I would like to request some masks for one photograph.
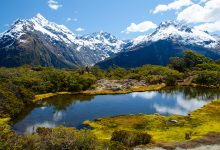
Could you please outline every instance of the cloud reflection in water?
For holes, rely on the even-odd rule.
[[[137,98],[137,97],[145,99],[150,99],[154,98],[157,94],[157,92],[153,91],[151,92],[143,92],[139,93],[141,92],[137,92],[131,93],[131,94],[133,98]]]
[[[154,107],[158,113],[163,114],[170,114],[187,115],[188,113],[193,111],[209,103],[210,101],[199,100],[195,99],[184,99],[182,95],[177,95],[176,97],[175,95],[176,103],[174,106],[169,106],[163,105],[163,106],[159,104],[155,103],[154,106]]]
[[[33,125],[28,126],[25,131],[24,134],[28,134],[33,133],[33,130],[35,132],[37,128],[42,127],[49,128],[53,128],[57,126],[54,122],[50,122],[46,121],[47,122],[33,124]]]

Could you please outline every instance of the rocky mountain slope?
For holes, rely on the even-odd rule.
[[[181,56],[183,51],[186,49],[190,49],[195,51],[195,52],[203,54],[214,59],[220,58],[220,45],[219,38],[215,36],[210,35],[209,33],[204,31],[200,31],[178,23],[176,22],[166,21],[168,22],[162,22],[158,27],[152,34],[148,35],[144,35],[136,38],[129,42],[129,46],[130,45],[126,51],[120,53],[113,57],[99,63],[97,64],[103,68],[107,68],[110,66],[115,65],[128,68],[133,67],[137,67],[146,64],[165,65],[169,63],[169,58],[175,56]]]
[[[25,64],[47,66],[53,66],[59,68],[72,68],[78,66],[91,66],[97,63],[103,68],[105,68],[114,65],[125,67],[136,67],[147,64],[165,65],[169,63],[169,57],[182,55],[183,50],[190,49],[215,59],[219,58],[220,54],[220,37],[211,35],[207,32],[194,29],[176,22],[169,21],[161,23],[153,33],[149,35],[143,35],[131,40],[124,41],[118,39],[109,33],[103,32],[96,32],[88,35],[78,36],[73,33],[63,25],[59,25],[55,23],[51,22],[44,18],[41,14],[37,14],[36,16],[30,19],[16,20],[9,29],[0,35],[0,66],[11,67],[16,67]]]
[[[52,66],[60,68],[69,68],[77,66],[89,66],[94,64],[119,52],[123,49],[124,41],[120,40],[108,33],[102,32],[84,36],[78,37],[67,28],[65,26],[50,22],[46,19],[40,14],[37,14],[34,18],[25,20],[18,20],[11,26],[9,30],[5,32],[0,35],[0,66],[13,67],[19,66],[25,64],[47,66]]]

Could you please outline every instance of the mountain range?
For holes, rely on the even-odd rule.
[[[85,35],[81,37],[77,36],[73,33],[67,28],[65,26],[50,22],[44,18],[41,14],[37,14],[34,18],[26,20],[18,20],[13,23],[8,31],[5,32],[0,35],[0,66],[12,67],[16,67],[25,64],[47,66],[53,66],[59,68],[64,68],[62,67],[71,68],[77,66],[88,66],[93,65],[98,62],[119,52],[123,50],[124,41],[120,40],[108,33],[104,32],[94,33],[90,35]]]
[[[36,16],[30,19],[17,20],[11,25],[9,29],[0,35],[0,66],[11,67],[16,67],[25,64],[47,66],[53,66],[59,68],[71,68],[79,66],[92,66],[96,64],[102,68],[106,68],[115,65],[128,68],[133,67],[137,67],[146,64],[150,64],[165,65],[169,63],[169,57],[176,56],[181,56],[183,51],[186,49],[194,50],[195,52],[203,54],[214,59],[220,58],[220,40],[218,36],[212,35],[205,31],[200,31],[179,23],[170,21],[162,22],[152,34],[148,35],[143,35],[131,40],[121,40],[106,32],[97,32],[90,34],[81,36],[77,36],[66,27],[49,21],[40,14],[37,14]]]

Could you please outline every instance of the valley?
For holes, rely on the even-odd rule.
[[[182,149],[219,147],[220,135],[220,40],[219,34],[214,34],[190,24],[179,21],[162,21],[157,25],[147,21],[138,25],[133,23],[120,33],[129,37],[130,31],[142,27],[139,36],[131,38],[119,38],[108,32],[103,31],[84,34],[85,29],[79,27],[73,32],[65,26],[74,22],[73,27],[82,23],[76,18],[67,18],[63,25],[48,20],[39,12],[36,16],[26,19],[18,19],[10,25],[5,26],[6,30],[0,34],[0,150],[24,150],[105,150],[126,150],[165,149],[169,150]],[[54,10],[61,8],[56,0],[49,0],[47,5],[51,4]],[[145,29],[150,23],[149,32]]]
[[[99,69],[98,67],[81,67],[74,69],[57,69],[52,67],[30,66],[26,65],[21,67],[13,68],[0,68],[0,75],[1,79],[0,90],[1,105],[0,115],[1,133],[0,140],[3,146],[20,147],[25,148],[32,146],[43,146],[41,140],[46,140],[48,144],[56,139],[63,140],[63,142],[68,142],[68,137],[77,135],[83,139],[88,136],[85,142],[92,142],[87,146],[92,146],[91,150],[105,147],[105,142],[110,147],[123,147],[124,149],[141,145],[149,146],[153,147],[158,146],[166,148],[166,143],[172,147],[184,147],[184,142],[189,143],[195,143],[212,134],[218,140],[219,123],[219,113],[218,108],[220,95],[219,94],[219,84],[220,86],[219,73],[220,68],[219,62],[186,49],[182,58],[176,57],[171,58],[168,66],[145,65],[137,68],[127,69],[115,66],[106,70]],[[201,146],[201,144],[195,144],[196,146],[185,144],[190,148]],[[63,138],[59,137],[61,133],[67,137]],[[31,145],[27,143],[39,140]],[[131,138],[129,143],[126,142],[128,137]],[[137,137],[144,138],[136,140]],[[218,144],[218,141],[211,144]],[[81,142],[78,138],[76,142]],[[57,137],[52,140],[51,137]],[[123,138],[116,139],[121,136]],[[113,137],[116,138],[114,142]]]

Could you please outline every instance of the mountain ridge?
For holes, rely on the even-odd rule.
[[[143,57],[147,54],[155,58],[154,64],[159,64],[163,65],[167,64],[168,58],[164,59],[161,57],[181,56],[182,51],[185,49],[191,49],[204,54],[215,59],[220,55],[220,51],[218,50],[220,47],[220,38],[217,36],[213,36],[204,31],[200,31],[177,22],[169,21],[163,22],[158,26],[154,32],[148,35],[142,35],[131,40],[121,40],[107,32],[96,32],[80,36],[75,35],[73,32],[63,25],[59,25],[49,21],[39,13],[36,16],[30,19],[19,19],[14,22],[6,32],[0,34],[0,66],[11,67],[15,67],[24,64],[48,66],[53,66],[59,68],[72,68],[78,66],[92,66],[98,63],[98,65],[110,60],[120,58],[119,55],[127,55],[139,50],[143,51]],[[136,54],[135,57],[131,57],[126,63],[130,63],[130,61],[138,61]],[[142,59],[143,63],[151,63],[153,62]],[[159,52],[162,48],[166,49],[166,52]],[[144,64],[142,63],[136,63],[138,66]],[[120,65],[120,60],[119,63],[114,65]],[[174,49],[180,50],[178,52]],[[169,47],[170,51],[166,48]],[[146,58],[151,59],[146,56]],[[114,64],[108,63],[110,65]]]
[[[98,62],[119,52],[122,50],[122,45],[125,44],[122,40],[118,40],[115,36],[109,36],[112,38],[107,40],[104,36],[109,34],[105,33],[100,33],[100,39],[91,38],[87,39],[77,36],[64,26],[51,22],[44,18],[41,14],[37,14],[36,16],[30,19],[18,20],[5,32],[1,34],[0,41],[0,49],[2,56],[1,55],[0,65],[2,66],[11,67],[4,64],[13,63],[12,67],[18,66],[24,63],[34,65],[53,66],[58,67],[62,67],[58,64],[67,64],[63,66],[69,67],[82,66],[87,66],[92,65]],[[19,54],[23,58],[28,56],[23,55],[22,51],[25,51],[25,53],[29,53],[28,57],[32,57],[34,52],[43,53],[44,50],[51,54],[46,56],[49,58],[43,58],[43,60],[38,59],[36,63],[31,62],[30,60],[26,61],[22,61],[17,59],[7,59],[5,58],[18,57]],[[44,47],[40,49],[35,49],[35,51],[30,52],[30,50],[40,45]],[[51,61],[52,59],[56,60],[60,63],[57,64]],[[26,49],[21,49],[22,45],[26,45]],[[38,56],[40,58],[45,56],[38,55]],[[16,51],[16,55],[13,55],[14,51]],[[11,52],[9,56],[7,52]],[[9,60],[13,62],[6,62]],[[5,62],[1,62],[4,60]],[[32,39],[32,41],[29,40]]]
[[[218,38],[210,35],[206,32],[197,30],[189,27],[185,25],[180,24],[176,22],[166,21],[168,22],[162,22],[158,27],[152,34],[148,35],[143,35],[138,37],[131,41],[130,45],[127,51],[120,53],[115,56],[98,63],[97,65],[103,68],[107,68],[114,65],[126,68],[130,68],[137,67],[141,66],[145,64],[162,65],[168,65],[170,57],[181,57],[184,50],[189,49],[194,51],[205,55],[214,59],[220,58],[220,43]]]

